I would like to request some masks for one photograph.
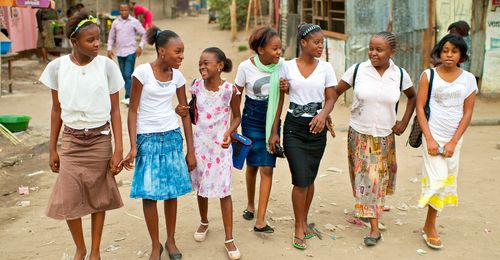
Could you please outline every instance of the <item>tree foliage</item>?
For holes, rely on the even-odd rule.
[[[231,23],[230,8],[232,0],[208,0],[209,6],[217,11],[217,17],[220,29],[227,30],[231,29]],[[246,21],[248,4],[249,0],[236,0],[237,10],[236,9],[237,17],[237,26],[238,30],[244,29]]]

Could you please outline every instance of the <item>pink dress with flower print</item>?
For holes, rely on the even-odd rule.
[[[195,94],[197,98],[198,118],[197,124],[194,128],[194,146],[197,163],[197,168],[190,172],[191,180],[193,188],[197,190],[199,196],[210,198],[223,198],[231,195],[232,147],[226,149],[222,148],[223,136],[230,126],[231,111],[230,104],[233,93],[240,94],[232,84],[225,82],[220,86],[218,92],[206,90],[202,78],[194,81],[190,89],[191,93]]]

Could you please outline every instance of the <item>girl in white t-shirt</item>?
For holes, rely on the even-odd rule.
[[[272,127],[279,129],[279,118],[275,117],[279,101],[279,91],[287,86],[287,82],[280,79],[282,65],[281,52],[281,41],[277,32],[272,27],[262,27],[254,31],[249,38],[249,45],[256,55],[242,62],[238,67],[235,83],[241,93],[246,92],[241,125],[243,135],[252,139],[252,147],[246,158],[246,165],[247,206],[243,213],[243,217],[247,220],[253,220],[255,211],[254,199],[255,193],[256,175],[260,168],[260,187],[256,221],[254,227],[254,232],[273,233],[274,229],[265,223],[265,215],[271,190],[273,169],[276,163],[276,156],[268,145],[271,138],[279,140],[279,136],[271,136]]]
[[[368,52],[369,60],[350,67],[345,73],[335,89],[335,100],[352,86],[354,91],[349,125],[348,142],[348,155],[349,171],[353,194],[355,198],[355,217],[369,220],[371,227],[370,234],[363,239],[366,246],[375,246],[381,238],[378,222],[384,207],[386,195],[392,195],[395,191],[397,168],[395,142],[395,135],[401,135],[405,130],[414,111],[416,99],[416,94],[411,79],[405,70],[395,65],[391,58],[396,53],[396,36],[389,32],[381,32],[376,34],[370,39]],[[397,106],[402,91],[408,99],[401,121],[397,120]]]
[[[326,120],[333,107],[333,97],[334,87],[337,83],[333,67],[328,63],[318,59],[323,51],[324,36],[319,25],[303,24],[298,27],[298,43],[301,49],[299,58],[284,62],[285,79],[289,81],[289,98],[290,102],[284,125],[283,144],[292,177],[292,201],[295,219],[295,234],[291,244],[298,249],[307,249],[305,240],[314,237],[314,232],[308,226],[307,222],[309,210],[314,196],[314,184],[326,144]],[[277,136],[277,131],[272,134]]]
[[[432,57],[439,58],[440,64],[434,69],[425,71],[420,78],[417,102],[417,118],[425,138],[423,144],[422,191],[419,201],[419,207],[428,207],[427,217],[421,234],[429,248],[440,249],[443,245],[436,229],[436,221],[437,213],[441,211],[445,205],[457,206],[458,202],[457,189],[457,180],[459,165],[459,159],[462,142],[462,137],[470,122],[473,110],[475,96],[478,90],[476,80],[473,74],[462,69],[460,65],[468,59],[466,42],[459,36],[450,33],[442,39],[434,48],[431,54]],[[424,111],[427,101],[430,115],[428,120]],[[432,86],[429,90],[429,81],[433,78]],[[430,100],[427,98],[430,90]]]
[[[182,118],[183,127],[187,145],[187,154],[184,160],[183,151],[183,141],[178,123],[178,119],[172,106],[172,100],[175,94],[180,105],[187,105],[185,86],[185,79],[178,69],[184,57],[184,44],[180,38],[175,32],[168,30],[162,31],[158,28],[153,26],[147,33],[147,42],[156,47],[157,57],[153,62],[140,65],[134,70],[128,117],[128,125],[131,150],[124,160],[124,167],[131,170],[135,158],[136,164],[130,194],[130,198],[143,198],[143,209],[152,244],[151,259],[158,259],[163,251],[163,247],[159,240],[157,200],[164,200],[164,207],[167,231],[167,240],[165,244],[165,248],[169,254],[170,259],[180,259],[182,255],[176,246],[174,237],[175,231],[177,207],[177,197],[192,191],[188,170],[193,170],[196,166],[196,160],[194,155],[193,138],[190,117]]]
[[[48,217],[66,220],[77,250],[73,259],[84,259],[87,253],[82,226],[82,217],[91,213],[92,231],[92,246],[89,259],[100,259],[100,245],[106,211],[123,206],[114,176],[121,171],[120,162],[123,156],[122,131],[119,104],[119,91],[124,85],[118,66],[107,57],[98,55],[100,40],[100,32],[95,19],[83,11],[70,18],[66,25],[67,36],[72,43],[73,49],[71,54],[59,57],[48,64],[39,80],[52,90],[52,102],[49,153],[49,163],[52,171],[58,173],[46,211]],[[58,137],[63,123],[64,128],[59,158],[57,147]],[[114,152],[111,141],[112,134],[114,138]]]

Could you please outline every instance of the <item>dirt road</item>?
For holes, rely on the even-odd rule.
[[[339,104],[332,113],[337,129],[337,139],[329,138],[316,183],[316,192],[309,218],[323,233],[323,239],[314,238],[308,241],[308,250],[300,251],[292,247],[293,215],[290,196],[291,180],[286,160],[278,160],[269,207],[269,224],[275,227],[276,233],[269,235],[262,235],[252,232],[253,223],[244,220],[240,215],[246,204],[246,195],[243,171],[235,171],[233,176],[234,236],[244,259],[413,259],[500,259],[500,224],[498,217],[500,190],[500,150],[495,147],[500,140],[500,126],[470,127],[466,134],[462,151],[459,184],[460,204],[458,208],[448,208],[437,218],[445,249],[440,251],[432,251],[425,246],[419,233],[427,211],[415,209],[420,189],[421,151],[405,146],[406,136],[397,138],[398,180],[396,195],[388,199],[388,204],[393,206],[392,210],[384,213],[381,220],[387,227],[383,242],[373,248],[362,246],[362,239],[369,229],[347,223],[353,204],[347,170],[346,139],[349,109]],[[47,141],[49,124],[50,96],[48,89],[34,82],[43,69],[36,61],[17,61],[13,75],[19,80],[15,85],[15,94],[0,97],[0,114],[27,114],[32,116],[30,131],[18,136],[26,143],[26,147],[13,147],[0,136],[0,163],[9,159],[19,161],[16,165],[0,168],[0,193],[9,195],[0,196],[0,259],[62,259],[73,254],[74,247],[66,223],[46,218],[43,212],[56,175],[51,173],[47,165]],[[142,212],[141,200],[128,199],[132,172],[123,171],[117,178],[125,205],[122,209],[108,211],[102,243],[102,259],[148,259],[150,243]],[[159,21],[161,29],[171,29],[179,33],[185,44],[185,59],[181,68],[188,81],[198,75],[197,68],[199,55],[204,48],[215,45],[223,49],[236,65],[249,56],[251,52],[238,52],[238,45],[246,45],[246,38],[241,33],[239,42],[233,44],[229,41],[230,33],[219,31],[216,25],[207,25],[205,16]],[[210,230],[206,242],[198,243],[191,237],[199,222],[195,193],[179,198],[176,242],[186,259],[227,259],[223,244],[224,236],[218,199],[209,200]],[[473,118],[500,118],[500,102],[478,99]],[[138,64],[152,61],[155,57],[154,49],[149,46],[138,60]],[[33,188],[30,195],[22,196],[12,192],[21,184]],[[128,152],[128,138],[124,126],[125,152]],[[89,231],[90,220],[88,216],[84,220],[85,230]],[[31,203],[25,207],[15,205],[25,200]],[[326,230],[325,225],[335,225],[335,231]],[[232,81],[235,75],[235,71],[225,76]],[[161,234],[162,242],[167,237],[163,227]],[[425,255],[417,254],[418,248],[427,251]],[[122,118],[126,117],[126,107],[122,107]],[[85,232],[88,247],[90,233]],[[32,177],[27,174],[43,172]]]

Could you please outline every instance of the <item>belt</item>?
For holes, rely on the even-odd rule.
[[[300,117],[304,114],[308,114],[317,115],[317,111],[321,109],[322,107],[322,103],[320,102],[312,102],[305,105],[299,105],[295,103],[291,102],[290,103],[289,108],[290,110],[291,108],[292,112],[291,114],[295,117]]]

